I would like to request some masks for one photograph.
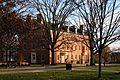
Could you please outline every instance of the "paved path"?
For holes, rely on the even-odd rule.
[[[35,72],[41,72],[54,71],[62,71],[66,70],[66,66],[64,65],[60,66],[62,65],[58,66],[50,66],[36,67],[22,67],[10,68],[4,69],[0,69],[0,74],[5,74],[18,73],[22,73]],[[78,69],[80,66],[73,66],[72,70]]]
[[[62,71],[66,70],[66,66],[64,65],[56,65],[58,66],[54,65],[56,66],[46,66],[32,67],[27,67],[29,66],[25,67],[21,67],[11,68],[4,69],[0,69],[0,74],[9,74],[14,73],[12,74],[17,73],[25,73],[34,72],[32,73],[37,72],[42,72],[55,71]],[[85,65],[76,65],[72,67],[72,70],[83,70],[87,71],[85,70],[90,71],[96,71],[97,68],[93,66],[94,67],[85,67]],[[116,72],[120,72],[120,71],[106,70],[101,70],[103,71]],[[95,68],[96,68],[96,69],[95,70]]]

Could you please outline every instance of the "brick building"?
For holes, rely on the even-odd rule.
[[[61,29],[64,30],[64,33],[60,36],[58,40],[65,41],[60,47],[55,50],[55,63],[66,63],[66,61],[70,63],[75,63],[75,64],[77,63],[82,64],[89,63],[90,55],[89,49],[81,42],[83,37],[83,26],[80,26],[80,29],[77,29],[73,26],[65,26]],[[43,22],[40,14],[39,16],[38,14],[37,18],[37,22],[40,21],[38,22],[42,24],[39,24],[35,23],[35,20],[33,20],[35,24],[35,26],[32,30],[32,34],[31,34],[23,39],[21,40],[20,41],[20,49],[18,55],[18,59],[19,57],[18,61],[24,61],[24,60],[29,62],[30,63],[38,63],[43,64],[41,63],[47,64],[51,64],[51,59],[52,59],[50,50],[48,49],[49,45],[48,46],[47,39],[48,39],[47,35],[42,27],[43,27]],[[88,37],[84,35],[84,39],[85,38],[87,39]],[[60,44],[59,43],[58,41],[56,45]],[[62,31],[61,32],[62,34]]]
[[[38,63],[42,64],[40,63],[50,64],[51,62],[51,53],[46,46],[49,47],[48,44],[45,39],[48,39],[44,36],[48,35],[42,31],[41,27],[39,27],[33,30],[34,35],[33,33],[30,37],[26,38],[25,37],[22,41],[21,39],[20,45],[20,49],[18,55],[20,61],[24,61],[24,60],[29,62],[32,63]],[[68,31],[69,32],[64,32],[61,37],[60,36],[58,40],[66,40],[60,47],[55,50],[55,63],[66,63],[66,61],[70,63],[75,63],[75,64],[77,63],[82,64],[89,63],[90,53],[89,55],[89,50],[82,42],[74,40],[77,38],[83,37],[83,35],[74,32]],[[58,41],[58,43],[56,45],[60,43]],[[87,39],[87,36],[86,37]]]
[[[62,44],[62,46],[57,50],[59,51],[55,52],[55,62],[58,63],[67,63],[65,62],[70,63],[77,64],[75,63],[79,64],[77,63],[82,64],[89,63],[90,55],[89,49],[88,49],[86,45],[85,45],[80,41],[82,41],[83,35],[82,35],[79,33],[73,32],[69,30],[66,32],[64,32],[62,37],[61,38],[65,40],[64,44]],[[83,37],[87,38],[89,37],[85,36]],[[79,40],[77,39],[75,38],[79,38]]]
[[[113,51],[111,55],[111,58],[110,63],[120,63],[120,51]]]
[[[20,47],[19,45],[20,49],[18,55],[19,61],[28,61],[30,63],[42,63],[49,64],[49,50],[45,47],[47,46],[48,47],[47,41],[46,43],[45,40],[44,35],[46,35],[43,30],[42,32],[40,28],[37,28],[33,30],[31,35],[27,37],[26,37],[22,40],[20,42]]]
[[[23,35],[19,35],[19,47],[18,54],[17,52],[15,56],[17,61],[18,62],[22,62],[26,61],[30,63],[41,64],[51,64],[51,58],[52,60],[50,49],[49,51],[49,46],[47,41],[48,37],[47,36],[47,32],[46,34],[43,28],[43,22],[40,15],[38,15],[36,20],[33,20],[29,15],[29,19],[32,26],[34,24],[30,33],[30,34]],[[67,63],[65,62],[71,63],[77,64],[76,63],[82,64],[89,63],[90,55],[89,49],[81,42],[83,37],[82,31],[83,30],[83,26],[80,27],[80,29],[77,29],[73,26],[65,26],[63,27],[64,33],[59,38],[58,40],[65,41],[60,47],[55,50],[55,62],[56,64],[63,63]],[[58,41],[56,45],[60,44],[59,43]],[[40,24],[36,23],[38,22],[42,24]],[[86,38],[87,38],[87,36],[83,36]],[[29,27],[31,27],[30,25]],[[61,32],[62,34],[62,31]],[[2,61],[2,58],[1,59]]]

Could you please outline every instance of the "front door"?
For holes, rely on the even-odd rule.
[[[37,53],[33,52],[31,54],[31,63],[36,63],[36,54]]]
[[[65,56],[63,55],[61,55],[61,63],[65,63]]]

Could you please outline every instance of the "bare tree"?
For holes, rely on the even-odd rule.
[[[8,1],[5,0],[1,1],[0,2],[0,46],[1,44],[0,49],[0,53],[2,53],[0,54],[5,53],[4,55],[6,55],[6,61],[8,66],[8,61],[12,61],[10,60],[12,53],[16,53],[18,46],[18,35],[22,32],[24,25],[21,23],[23,23],[23,19],[22,19],[20,14],[22,14],[24,9],[22,9],[26,6],[25,4],[26,0],[22,0],[16,1],[12,0]]]
[[[47,40],[46,42],[48,42],[49,48],[50,52],[51,50],[52,56],[52,64],[54,64],[54,53],[55,49],[59,47],[61,45],[62,45],[63,42],[61,41],[62,42],[58,45],[55,44],[60,40],[57,39],[61,36],[62,36],[63,33],[61,33],[61,30],[65,21],[75,9],[72,2],[70,1],[72,0],[64,0],[66,1],[60,0],[31,0],[31,4],[33,7],[33,8],[37,10],[37,13],[41,15],[43,20],[43,28],[45,31],[46,34],[47,32],[47,37],[46,41]]]
[[[80,5],[75,2],[76,5],[78,5],[79,12],[82,20],[85,24],[85,28],[87,32],[87,34],[89,38],[89,44],[88,46],[90,47],[90,51],[93,52],[94,50],[94,52],[99,54],[99,71],[98,78],[101,79],[101,57],[102,51],[104,48],[105,47],[116,41],[120,38],[120,34],[119,32],[120,28],[119,19],[120,21],[120,16],[119,5],[118,5],[119,3],[115,0],[82,0],[82,4],[80,4]]]

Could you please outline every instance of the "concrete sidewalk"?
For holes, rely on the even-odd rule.
[[[0,70],[0,74],[13,74],[16,73],[14,74],[19,73],[29,73],[33,72],[31,73],[38,72],[43,72],[56,71],[65,71],[66,69],[66,65],[46,65],[42,66],[18,66],[15,68],[9,68],[5,69],[5,67],[1,69]],[[84,71],[82,70],[87,71],[85,70],[90,71],[88,70],[92,71],[96,71],[98,68],[98,66],[88,66],[79,64],[75,65],[73,63],[72,68],[72,70],[80,70]],[[109,70],[110,73],[110,71],[113,72],[118,72],[120,71],[113,70]],[[101,70],[104,71],[109,71],[107,70]],[[110,66],[108,65],[107,65],[105,66]],[[118,66],[119,68],[119,65]]]
[[[15,68],[5,68],[7,69],[3,68],[5,69],[0,69],[0,74],[5,74],[18,73],[22,73],[35,72],[41,72],[54,71],[61,71],[66,70],[66,65],[44,65],[46,66],[33,67],[29,66],[25,66],[21,67],[19,66]],[[72,65],[73,68],[84,66],[86,65]]]

